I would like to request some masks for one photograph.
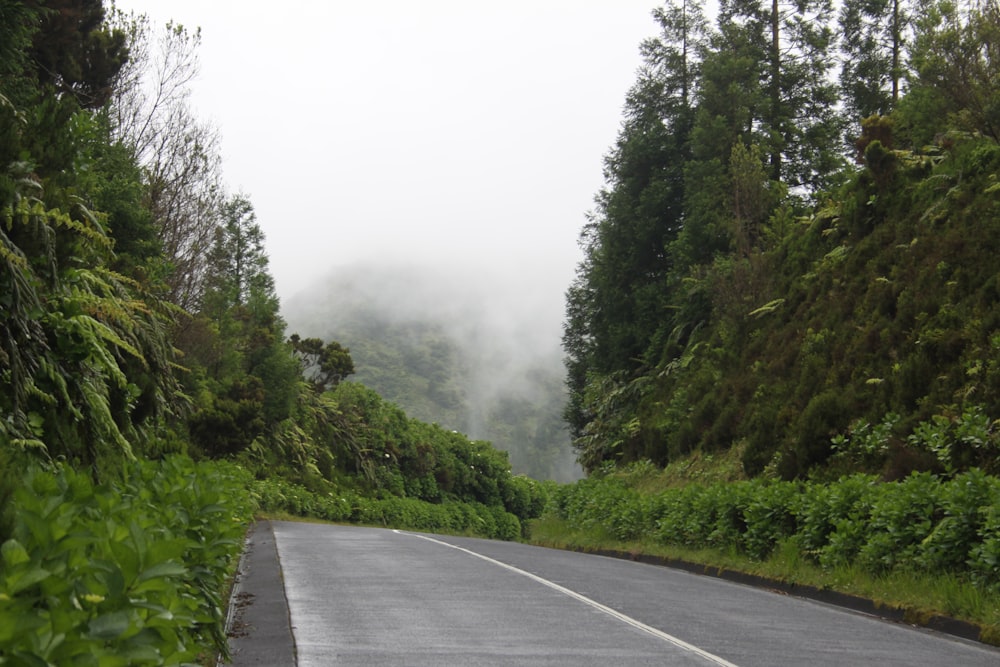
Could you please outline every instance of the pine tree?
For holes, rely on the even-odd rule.
[[[618,373],[630,374],[640,368],[651,341],[663,324],[672,268],[669,249],[683,226],[684,167],[690,153],[689,139],[694,116],[693,101],[697,91],[706,24],[697,4],[686,0],[655,12],[661,35],[642,43],[643,67],[626,100],[624,123],[615,146],[605,161],[606,187],[596,196],[597,207],[580,237],[585,256],[567,296],[567,318],[564,332],[570,400],[566,415],[576,436],[581,434],[588,420],[584,397],[587,384],[596,376]]]
[[[906,0],[845,0],[840,9],[839,22],[842,41],[843,60],[840,75],[840,85],[848,118],[855,124],[872,115],[888,115],[899,101],[905,66],[904,47],[911,19]]]
[[[266,253],[264,233],[256,221],[256,214],[250,200],[241,194],[228,199],[223,205],[220,213],[221,225],[215,229],[214,241],[208,259],[209,265],[206,281],[216,307],[228,308],[247,305],[254,299],[275,300],[274,282],[269,272],[269,260]]]
[[[838,92],[829,75],[834,63],[834,52],[831,26],[832,8],[830,0],[725,0],[720,4],[719,25],[721,34],[735,36],[743,57],[751,59],[760,69],[761,89],[747,102],[752,118],[742,133],[747,141],[760,144],[768,156],[771,180],[783,182],[793,191],[808,195],[826,187],[828,177],[842,166],[846,147],[841,142],[843,120],[837,113]],[[750,79],[742,79],[749,85],[754,85]],[[727,42],[718,46],[727,50]]]
[[[915,36],[911,59],[915,71],[910,91],[900,109],[899,120],[906,138],[917,148],[932,143],[936,134],[940,132],[940,117],[946,116],[950,125],[956,130],[983,134],[1000,141],[1000,95],[997,84],[997,72],[1000,65],[1000,6],[994,1],[963,6],[958,3],[939,1],[923,6],[923,13],[915,18]]]

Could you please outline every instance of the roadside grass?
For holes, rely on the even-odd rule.
[[[905,610],[907,621],[918,625],[937,614],[981,626],[981,641],[1000,646],[1000,591],[984,590],[956,576],[931,576],[915,572],[894,571],[882,576],[873,576],[856,567],[847,566],[825,569],[803,558],[793,543],[780,544],[768,559],[755,561],[733,550],[697,549],[663,545],[652,540],[618,541],[603,527],[576,527],[550,514],[529,522],[529,538],[524,541],[535,545],[588,552],[604,550],[666,558],[703,566],[707,569],[727,570],[756,576],[784,584],[807,586],[856,596],[870,600],[879,608],[893,608]]]

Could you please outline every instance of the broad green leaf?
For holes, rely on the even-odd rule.
[[[27,569],[21,570],[16,569],[9,573],[6,578],[9,591],[15,594],[26,589],[35,584],[47,579],[51,574],[48,570],[38,567],[31,567]]]
[[[143,582],[153,578],[181,576],[187,574],[188,570],[183,564],[173,561],[168,561],[153,566],[147,569],[138,576],[136,580],[137,583]]]
[[[146,617],[145,622],[146,626],[152,625],[154,621],[172,622],[175,617],[171,610],[162,605],[146,601],[137,601],[133,603],[135,607],[146,610],[151,613]],[[164,623],[158,623],[161,625]]]
[[[137,521],[133,520],[129,522],[129,533],[135,546],[136,552],[140,559],[140,563],[144,563],[149,550],[147,543],[147,535]]]
[[[140,559],[134,547],[128,540],[109,544],[110,549],[119,567],[126,582],[130,582],[135,580],[139,573],[139,565]]]
[[[25,613],[25,610],[0,610],[0,646],[6,646],[16,637],[33,632],[46,625],[46,621],[41,615]]]
[[[92,566],[96,572],[95,578],[105,585],[105,591],[92,591],[104,595],[110,598],[116,599],[124,594],[125,590],[125,582],[120,568],[115,562],[101,560],[93,562]]]
[[[201,512],[204,514],[215,513],[221,513],[226,512],[229,510],[221,504],[208,504],[201,508]]]
[[[188,548],[189,542],[186,538],[174,538],[156,541],[153,549],[150,550],[146,557],[147,567],[151,567],[156,564],[172,560],[181,561],[185,559],[185,554]]]
[[[0,553],[6,566],[13,567],[21,564],[30,561],[30,556],[25,548],[21,543],[14,539],[9,539],[0,546]]]

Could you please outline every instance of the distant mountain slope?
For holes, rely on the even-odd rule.
[[[334,270],[327,280],[283,303],[283,311],[290,332],[339,342],[350,349],[357,373],[352,377],[401,407],[409,416],[486,440],[509,453],[514,471],[542,479],[570,480],[580,475],[561,415],[566,400],[559,340],[560,303],[533,292],[529,281],[522,278],[504,279],[477,273],[413,267],[382,267],[367,263]]]

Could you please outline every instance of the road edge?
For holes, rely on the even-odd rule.
[[[999,638],[994,639],[984,626],[939,614],[932,614],[914,608],[881,604],[871,599],[805,584],[799,584],[747,573],[718,566],[714,566],[673,558],[612,549],[597,549],[572,546],[554,546],[546,544],[537,544],[546,547],[615,558],[681,570],[696,574],[770,590],[774,592],[824,603],[881,618],[885,620],[918,627],[993,647],[1000,646]]]
[[[282,572],[273,529],[270,520],[258,520],[253,523],[248,530],[229,604],[226,632],[231,658],[230,666],[239,667],[263,666],[272,667],[295,667],[297,663],[294,636],[292,631]]]

